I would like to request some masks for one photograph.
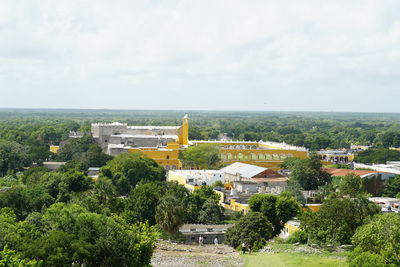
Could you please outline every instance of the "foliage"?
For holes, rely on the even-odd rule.
[[[361,163],[378,164],[386,164],[387,161],[400,161],[400,151],[382,148],[383,149],[370,149],[363,151],[359,152],[357,156],[355,157],[354,161]]]
[[[322,164],[319,159],[317,154],[311,153],[309,158],[305,159],[293,158],[286,159],[281,166],[290,170],[291,174],[289,178],[290,182],[294,182],[298,184],[305,190],[314,190],[321,186],[328,184],[331,180],[331,176],[326,172],[322,170]]]
[[[250,209],[255,212],[261,212],[269,221],[273,227],[273,234],[278,235],[281,231],[285,223],[289,220],[294,217],[299,213],[300,209],[299,203],[297,201],[291,194],[287,192],[283,192],[281,195],[277,196],[269,194],[258,194],[251,196],[248,202]]]
[[[23,259],[20,254],[19,254],[14,250],[9,249],[7,245],[0,252],[0,267],[38,267],[42,266],[42,262],[40,261],[33,260]]]
[[[120,194],[126,194],[130,192],[140,181],[146,182],[155,181],[165,181],[165,173],[164,169],[160,166],[153,160],[139,153],[122,153],[107,163],[101,170],[101,175],[110,178]]]
[[[400,175],[396,175],[395,177],[389,179],[389,180],[386,184],[383,191],[383,195],[389,197],[396,197],[400,192]]]
[[[214,199],[208,198],[204,203],[201,208],[200,213],[199,211],[198,223],[205,224],[217,224],[222,222],[224,218],[223,209],[218,203],[216,203]]]
[[[205,222],[209,222],[218,223],[217,221],[219,218],[221,223],[223,219],[221,214],[222,210],[218,203],[220,197],[217,193],[213,191],[212,187],[208,186],[202,186],[199,188],[194,190],[194,192],[188,196],[187,206],[186,211],[186,217],[185,221],[189,223],[199,223],[200,221]],[[207,217],[207,210],[212,210],[218,213],[213,216]],[[209,202],[206,204],[204,203]]]
[[[266,216],[259,212],[250,212],[243,217],[232,227],[227,230],[226,235],[226,243],[235,248],[238,248],[243,242],[250,246],[251,249],[256,251],[264,246],[269,239],[273,237],[273,231],[272,224],[268,220]]]
[[[293,244],[297,243],[302,244],[306,244],[307,242],[307,236],[306,232],[305,232],[301,230],[297,230],[287,238],[286,242],[289,243]]]
[[[352,198],[356,197],[364,193],[365,193],[364,187],[363,186],[363,182],[361,177],[352,173],[351,173],[341,177],[339,185],[339,190],[342,195],[351,197]]]
[[[164,230],[172,235],[176,234],[178,232],[179,228],[184,222],[184,208],[180,200],[170,195],[168,195],[161,199],[156,209],[156,213],[155,218],[157,222]]]
[[[217,146],[210,144],[205,144],[203,145],[192,146],[180,152],[179,157],[183,164],[186,168],[207,169],[214,169],[218,167],[220,163],[219,150]]]
[[[0,141],[0,177],[5,175],[9,172],[21,171],[25,167],[27,167],[31,163],[29,153],[29,149],[25,146],[13,141]]]
[[[109,217],[102,215],[88,212],[83,208],[77,205],[67,205],[63,203],[57,203],[48,208],[36,221],[35,227],[43,229],[44,232],[38,237],[17,246],[21,251],[22,254],[29,258],[43,261],[45,266],[71,266],[72,263],[80,265],[91,266],[141,266],[149,264],[156,236],[154,230],[145,224],[133,225],[129,225],[125,223],[119,217]]]
[[[360,227],[356,232],[352,239],[352,241],[355,246],[354,250],[349,257],[350,261],[350,266],[400,266],[400,214],[388,213],[386,214],[380,214],[374,217],[374,218],[371,222]]]
[[[362,196],[354,199],[344,198],[333,198],[325,200],[318,212],[305,212],[299,217],[301,222],[301,227],[307,234],[311,241],[321,244],[350,244],[350,240],[357,228],[367,222],[376,214],[380,213],[380,207]]]

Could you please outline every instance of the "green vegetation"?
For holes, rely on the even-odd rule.
[[[250,250],[257,251],[263,247],[270,238],[279,234],[283,228],[284,224],[298,214],[300,210],[299,202],[288,192],[284,192],[278,196],[267,194],[257,194],[252,196],[249,200],[249,205],[252,211],[239,219],[235,226],[229,229],[226,234],[226,242],[233,247],[237,248],[244,242]]]
[[[344,257],[337,257],[324,254],[311,255],[299,253],[255,253],[257,254],[245,255],[243,256],[245,260],[245,266],[252,267],[313,267],[343,267],[348,266]]]
[[[192,146],[180,152],[179,158],[182,162],[185,168],[208,169],[215,169],[220,166],[219,150],[217,146],[210,144],[203,144],[205,145]]]
[[[379,214],[369,223],[358,228],[352,239],[352,241],[355,246],[354,250],[350,256],[350,266],[400,266],[400,214]]]
[[[300,217],[302,229],[287,242],[314,243],[323,245],[354,244],[356,248],[349,258],[351,266],[376,266],[393,263],[398,267],[399,243],[399,231],[398,215],[377,215],[379,208],[365,199],[365,191],[388,196],[400,196],[399,177],[392,178],[385,186],[380,179],[361,181],[360,177],[352,175],[333,179],[321,169],[322,165],[314,153],[309,159],[287,159],[282,165],[291,171],[289,189],[294,196],[284,193],[277,197],[265,194],[252,197],[249,202],[252,211],[245,216],[239,213],[225,214],[218,202],[219,196],[208,186],[203,186],[191,193],[182,185],[165,182],[165,170],[154,161],[141,154],[122,154],[114,158],[103,153],[89,134],[91,122],[106,122],[119,121],[134,125],[180,125],[183,112],[135,111],[116,111],[0,110],[0,266],[129,266],[144,266],[149,264],[159,231],[165,231],[165,237],[177,236],[177,229],[183,223],[222,223],[229,219],[237,223],[227,234],[227,242],[235,248],[245,241],[253,251],[261,248],[282,229],[285,222],[295,216]],[[221,133],[235,140],[269,140],[304,146],[313,150],[324,148],[346,148],[352,144],[371,145],[372,149],[360,153],[357,160],[369,163],[377,163],[400,159],[400,152],[386,149],[399,144],[400,119],[398,115],[386,114],[292,113],[233,112],[191,112],[190,139],[216,139]],[[273,254],[257,254],[245,257],[247,264],[256,264],[255,261],[267,261],[275,266],[345,266],[343,255],[319,254],[305,255],[280,251]],[[187,148],[180,156],[187,168],[216,168],[220,165],[217,147],[210,145]],[[301,194],[302,189],[319,191],[318,200],[324,203],[317,213],[299,213],[299,201],[306,201]],[[67,162],[57,171],[51,172],[40,166],[46,160]],[[101,167],[101,173],[96,181],[87,176],[88,167]],[[83,138],[68,138],[70,130],[83,132]],[[49,151],[49,145],[60,145],[59,154],[54,154]]]
[[[362,151],[356,156],[355,160],[356,162],[365,163],[386,164],[387,161],[400,161],[400,151],[392,150],[383,148],[381,149],[367,149],[369,150]]]
[[[329,199],[325,200],[323,204],[318,212],[305,212],[300,217],[301,227],[307,235],[311,243],[336,245],[351,244],[351,239],[358,227],[361,226],[367,222],[376,214],[380,213],[380,207],[363,197],[359,197],[354,199],[346,198],[338,198],[334,197]]]
[[[293,158],[289,158],[284,161],[281,165],[282,168],[289,169],[291,172],[289,183],[294,184],[299,186],[305,190],[314,190],[321,186],[328,184],[331,180],[330,174],[322,170],[322,164],[318,157],[318,155],[314,153],[311,153],[309,158],[305,159]]]

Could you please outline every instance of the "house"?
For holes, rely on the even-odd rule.
[[[180,227],[179,231],[185,238],[185,244],[194,244],[199,242],[199,238],[202,237],[203,239],[203,244],[213,244],[216,237],[219,244],[223,243],[225,239],[225,234],[228,229],[235,225],[231,224],[208,225],[202,224],[185,224]]]
[[[62,166],[66,164],[66,162],[43,162],[43,167],[44,167],[52,171],[56,171],[57,170]]]

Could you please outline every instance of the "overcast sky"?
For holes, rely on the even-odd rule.
[[[232,110],[400,112],[400,0],[366,0],[262,1],[242,0],[160,1],[142,0],[138,1],[62,0],[0,0],[0,107],[144,109],[191,109]]]

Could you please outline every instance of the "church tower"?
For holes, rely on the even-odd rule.
[[[189,121],[188,114],[187,114],[183,117],[182,124],[182,125],[179,131],[179,143],[182,145],[188,145],[189,139],[188,137],[189,133]]]

